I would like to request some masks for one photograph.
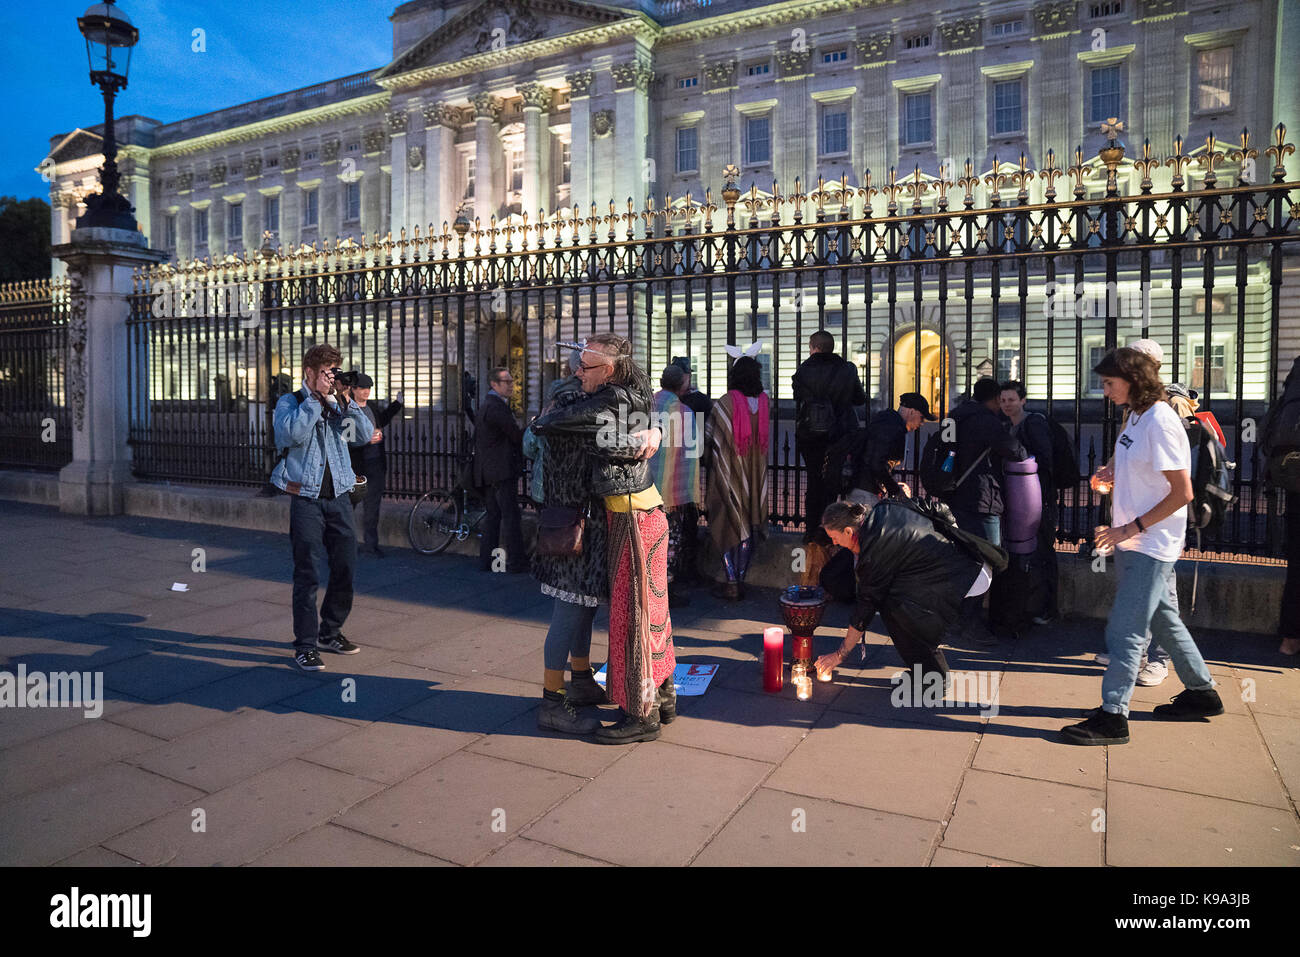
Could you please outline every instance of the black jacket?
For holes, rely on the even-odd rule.
[[[958,618],[962,601],[982,567],[967,551],[939,532],[931,519],[904,504],[884,500],[871,510],[858,533],[859,551],[856,567],[856,607],[851,622],[856,629],[865,630],[878,610],[891,637],[907,636],[933,646],[938,644],[949,625]]]
[[[538,436],[579,435],[584,437],[591,470],[590,491],[595,496],[632,494],[643,491],[652,485],[648,460],[640,461],[635,458],[641,447],[629,433],[648,427],[652,401],[650,393],[633,390],[624,386],[607,383],[591,394],[571,404],[556,407],[536,420],[531,427]],[[635,412],[644,417],[644,426],[630,420]]]
[[[481,402],[476,420],[474,474],[476,483],[480,486],[491,485],[517,477],[522,469],[522,431],[506,400],[491,390]]]
[[[891,462],[902,461],[906,444],[907,428],[902,416],[894,409],[885,409],[873,416],[866,429],[866,440],[856,463],[854,486],[881,496],[895,496],[901,494],[900,486],[893,476]]]
[[[983,404],[968,399],[951,414],[956,423],[957,454],[955,472],[957,479],[972,466],[986,449],[991,450],[975,467],[946,502],[953,510],[1000,516],[1004,510],[1001,486],[1003,460],[1022,461],[1028,456],[1022,444],[1006,430],[1003,418]]]
[[[350,447],[350,454],[354,471],[364,465],[382,465],[385,460],[385,439],[381,438],[379,442]],[[370,400],[362,409],[377,429],[384,429],[403,408],[402,403],[395,401],[382,405]]]
[[[793,395],[796,405],[796,426],[802,423],[804,404],[814,400],[830,402],[836,412],[836,423],[831,432],[822,441],[833,442],[857,428],[858,422],[854,407],[864,405],[867,400],[856,367],[836,353],[815,353],[802,362],[792,377]]]

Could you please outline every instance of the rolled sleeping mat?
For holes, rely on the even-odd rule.
[[[1042,508],[1041,487],[1037,477],[1038,467],[1035,458],[1031,456],[1022,462],[1004,462],[1003,495],[1004,499],[1003,532],[1003,546],[1012,554],[1028,555],[1036,551],[1038,530],[1041,522]]]

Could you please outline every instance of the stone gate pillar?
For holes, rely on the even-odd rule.
[[[120,514],[123,510],[123,488],[130,479],[130,451],[128,445],[127,321],[132,290],[132,269],[166,260],[166,252],[148,248],[146,237],[138,231],[94,227],[73,229],[70,242],[53,247],[53,255],[67,263],[70,285],[69,353],[67,359],[67,391],[72,413],[72,461],[59,473],[60,511],[88,515]]]

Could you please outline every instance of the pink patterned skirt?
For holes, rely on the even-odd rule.
[[[655,704],[654,691],[672,673],[676,665],[668,603],[667,558],[669,531],[666,513],[661,507],[646,511],[635,510],[631,514],[640,533],[630,541],[616,532],[615,522],[626,521],[626,516],[607,511],[611,545],[618,548],[611,556],[612,568],[609,637],[609,662],[606,685],[611,700],[629,713],[645,718]],[[638,550],[643,558],[639,589],[632,573],[632,563]],[[642,621],[633,620],[638,611]]]

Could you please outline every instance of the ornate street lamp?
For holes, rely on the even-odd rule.
[[[138,227],[133,215],[133,207],[119,192],[119,173],[116,162],[117,146],[115,137],[113,103],[117,91],[126,88],[131,52],[138,39],[138,31],[116,5],[110,2],[94,4],[76,21],[85,40],[92,84],[100,86],[105,102],[105,116],[103,141],[104,165],[101,174],[101,193],[86,197],[87,212],[77,220],[77,227],[105,227],[136,231]],[[114,59],[114,48],[126,48],[126,61],[118,73],[119,65]]]

